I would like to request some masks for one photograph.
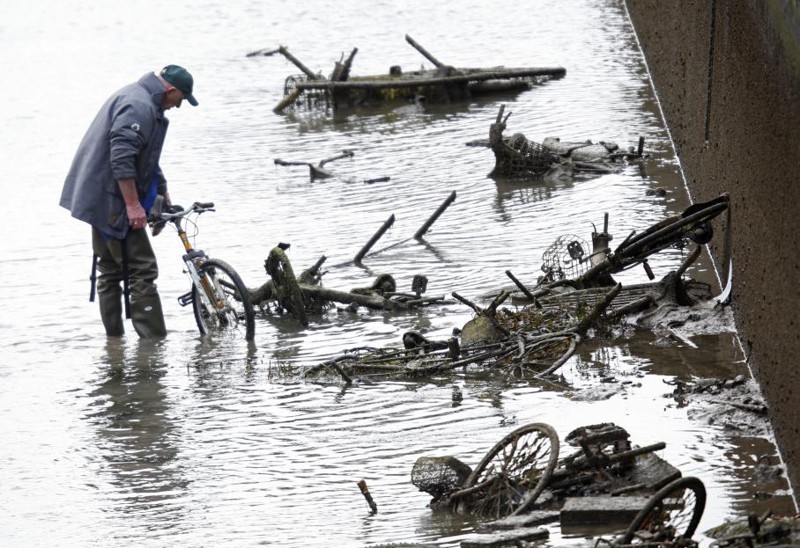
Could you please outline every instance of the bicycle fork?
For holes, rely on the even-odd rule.
[[[186,266],[186,271],[195,287],[201,289],[215,309],[220,310],[225,307],[225,302],[217,297],[218,293],[211,278],[202,271],[203,265],[207,256],[202,250],[195,250],[190,243],[185,231],[181,228],[178,233],[186,251],[186,253],[182,258]],[[179,305],[186,306],[192,302],[192,291],[178,297]]]

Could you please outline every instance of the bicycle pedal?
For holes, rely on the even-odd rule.
[[[189,305],[193,303],[192,291],[190,291],[178,297],[178,301],[181,306],[184,307]]]

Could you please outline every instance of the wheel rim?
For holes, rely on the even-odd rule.
[[[200,297],[196,312],[198,324],[202,323],[205,327],[205,333],[239,329],[239,327],[244,328],[247,316],[244,303],[241,298],[237,298],[238,292],[236,288],[237,283],[230,274],[212,264],[207,264],[204,268],[206,277],[215,288],[217,295],[221,297],[220,301],[213,304],[204,291],[195,291],[195,295]]]
[[[470,487],[486,484],[470,496],[469,506],[471,511],[478,514],[497,518],[521,511],[535,500],[543,489],[556,464],[558,453],[558,439],[552,428],[547,425],[535,423],[515,430],[502,439],[484,458],[468,479],[466,485]]]
[[[690,540],[696,530],[704,510],[706,498],[705,487],[698,478],[690,477],[683,477],[669,484],[656,493],[632,523],[625,535],[622,544],[634,544],[641,543],[685,541]]]
[[[640,531],[645,531],[669,538],[675,538],[684,536],[688,529],[692,519],[696,502],[696,495],[691,489],[682,488],[661,501],[640,527]]]
[[[267,272],[270,276],[273,283],[277,299],[281,307],[293,314],[304,327],[308,326],[308,321],[302,291],[296,278],[290,262],[283,250],[277,247],[271,250],[267,260]]]

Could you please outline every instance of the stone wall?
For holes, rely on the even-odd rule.
[[[705,201],[725,192],[731,194],[730,227],[726,238],[718,234],[710,246],[719,266],[724,268],[727,255],[733,260],[734,310],[738,329],[749,363],[768,403],[776,437],[797,500],[800,483],[800,246],[797,240],[800,234],[800,6],[796,0],[625,0],[643,50],[694,201]]]

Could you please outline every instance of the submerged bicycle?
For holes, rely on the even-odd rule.
[[[182,306],[192,305],[198,329],[202,335],[231,331],[244,331],[245,340],[253,340],[255,327],[254,311],[247,289],[240,277],[229,264],[221,260],[208,257],[204,251],[194,248],[186,231],[186,226],[190,224],[197,228],[196,222],[189,216],[198,216],[204,212],[215,211],[213,202],[194,202],[192,206],[185,210],[179,206],[174,206],[149,219],[155,235],[167,222],[173,225],[184,247],[186,253],[182,257],[192,284],[191,290],[177,299]]]

